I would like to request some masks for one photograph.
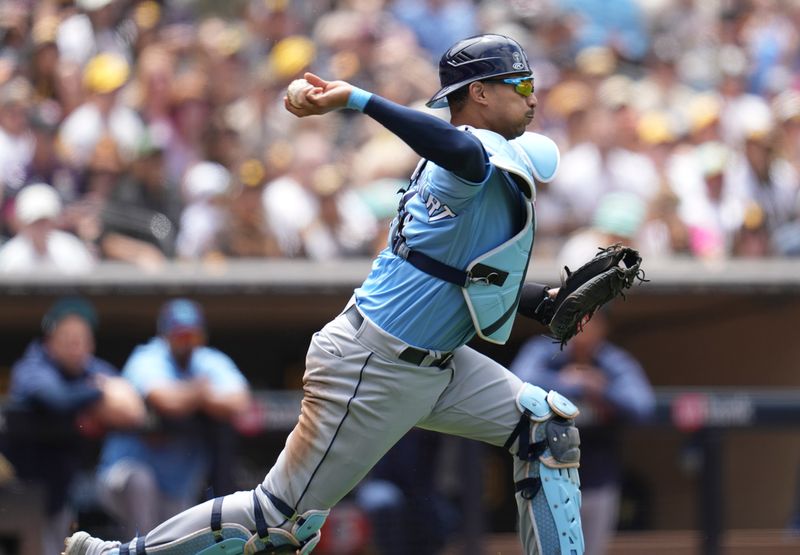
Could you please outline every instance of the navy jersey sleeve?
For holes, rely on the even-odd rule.
[[[487,158],[482,145],[476,137],[434,116],[399,105],[373,94],[364,108],[364,113],[376,120],[400,138],[418,154],[467,181],[477,183],[484,181],[487,171]]]
[[[560,347],[548,338],[544,337],[537,337],[525,343],[510,365],[509,370],[524,381],[538,386],[546,390],[554,390],[569,397],[579,397],[582,391],[576,386],[565,382],[559,374],[559,369],[564,361],[556,358],[560,352]]]
[[[655,410],[655,395],[642,367],[634,357],[625,351],[613,345],[607,345],[599,352],[599,360],[609,380],[609,386],[606,391],[605,398],[623,415],[632,420],[642,422],[650,418]]]
[[[102,395],[100,389],[88,380],[67,381],[61,378],[57,369],[40,361],[28,360],[17,364],[13,371],[17,381],[15,392],[18,400],[27,405],[58,413],[75,413],[100,399]]]

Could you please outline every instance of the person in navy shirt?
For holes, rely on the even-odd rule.
[[[8,427],[7,454],[18,476],[26,482],[44,486],[47,521],[42,538],[43,554],[59,553],[64,538],[76,516],[69,502],[69,491],[75,477],[81,469],[93,463],[86,456],[87,448],[108,429],[134,427],[143,424],[145,413],[141,399],[127,382],[117,376],[118,372],[114,366],[94,355],[95,343],[94,335],[98,320],[95,310],[87,300],[76,297],[61,298],[49,309],[42,321],[43,337],[32,340],[21,358],[12,366],[8,404],[5,411]]]

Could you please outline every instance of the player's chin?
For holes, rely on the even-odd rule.
[[[528,125],[531,123],[531,120],[526,120],[525,122],[520,124],[515,130],[512,137],[509,138],[516,138],[522,136],[527,130]]]
[[[535,118],[535,114],[533,112],[527,113],[524,118],[524,125],[526,128],[533,123],[533,122]]]

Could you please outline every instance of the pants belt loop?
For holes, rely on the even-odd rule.
[[[345,315],[353,327],[358,331],[364,323],[364,318],[358,310],[356,305],[354,304],[345,310]]]

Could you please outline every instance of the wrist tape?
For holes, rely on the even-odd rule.
[[[348,99],[346,106],[346,108],[356,110],[362,113],[372,95],[372,93],[356,87],[353,87]]]

